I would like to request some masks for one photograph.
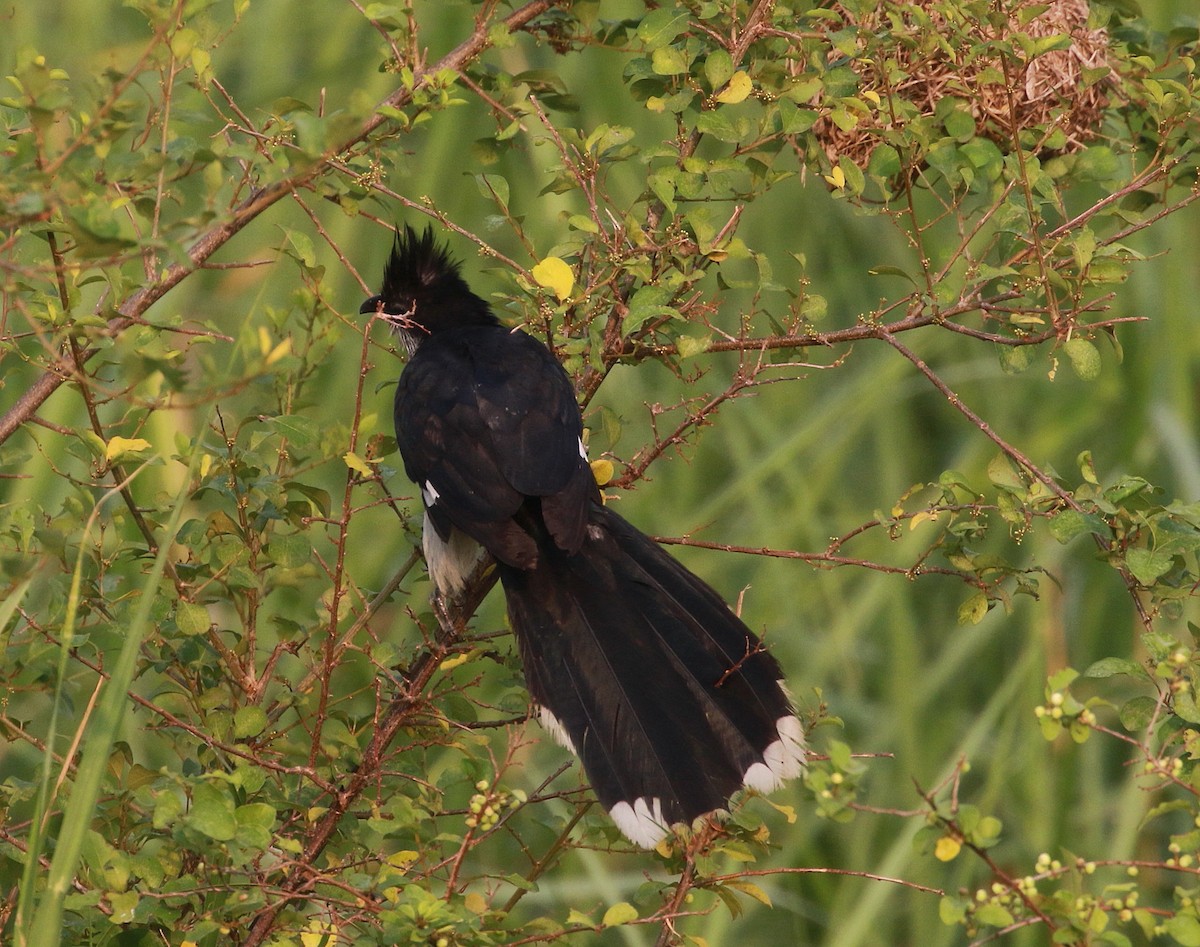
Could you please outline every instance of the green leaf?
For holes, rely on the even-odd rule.
[[[1088,483],[1095,485],[1099,485],[1091,450],[1083,450],[1077,457],[1077,464],[1079,465],[1083,479]]]
[[[207,609],[204,605],[195,603],[179,602],[176,608],[175,618],[177,627],[182,634],[189,636],[200,635],[208,632],[212,624],[211,618]]]
[[[689,17],[688,10],[671,5],[667,5],[650,12],[637,27],[636,36],[651,50],[655,50],[670,43],[687,28]]]
[[[988,598],[982,591],[976,591],[959,606],[957,614],[958,623],[962,625],[971,625],[978,624],[988,612]]]
[[[317,268],[318,259],[311,238],[305,233],[289,229],[284,231],[285,240],[281,248],[285,254],[298,262],[307,271]]]
[[[684,334],[676,338],[676,345],[679,355],[683,359],[693,358],[705,353],[711,343],[711,337],[707,335],[701,336],[692,336]]]
[[[1021,495],[1025,493],[1026,487],[1025,483],[1010,460],[1004,454],[996,454],[988,464],[987,473],[990,481],[996,486]]]
[[[1163,925],[1167,933],[1182,947],[1200,947],[1200,922],[1194,915],[1179,913],[1167,919]]]
[[[268,830],[272,829],[276,820],[277,814],[274,807],[265,803],[249,803],[237,807],[235,814],[239,827],[243,829],[250,827]]]
[[[1099,351],[1089,340],[1078,338],[1072,338],[1063,344],[1063,349],[1070,361],[1073,369],[1077,376],[1084,380],[1095,380],[1101,373],[1101,359]]]
[[[250,705],[238,709],[234,715],[234,736],[239,739],[243,739],[256,736],[266,728],[268,721],[267,715],[262,708],[257,705]]]
[[[510,189],[507,180],[501,175],[490,173],[481,173],[474,176],[480,193],[485,198],[494,199],[501,208],[507,209],[510,195]]]
[[[1144,676],[1145,670],[1139,663],[1130,660],[1116,657],[1106,657],[1095,662],[1083,672],[1083,677],[1097,679],[1101,679],[1119,675],[1128,675],[1138,677]]]
[[[1141,826],[1145,826],[1154,820],[1168,814],[1175,812],[1190,812],[1193,806],[1185,799],[1173,799],[1156,805],[1147,810],[1141,821]]]
[[[287,439],[291,445],[297,449],[303,450],[311,447],[319,441],[321,432],[318,423],[311,417],[299,415],[281,415],[281,416],[265,418],[265,422],[274,432]]]
[[[191,809],[187,817],[188,825],[208,837],[218,841],[229,841],[237,836],[237,824],[233,800],[222,786],[209,782],[201,782],[193,788]]]
[[[239,848],[264,851],[271,846],[273,839],[273,826],[275,818],[275,810],[269,805],[262,803],[252,803],[237,807],[235,815],[237,823],[237,844]]]
[[[781,127],[781,132],[786,135],[794,135],[801,134],[809,130],[815,123],[819,117],[819,113],[813,109],[798,107],[789,100],[781,99],[778,104]]]
[[[111,911],[109,922],[114,925],[127,924],[134,920],[134,914],[140,899],[139,893],[135,890],[121,892],[109,892],[107,898]]]
[[[1120,173],[1120,163],[1112,148],[1106,145],[1094,145],[1083,150],[1076,156],[1073,170],[1075,175],[1082,181],[1107,181]]]
[[[1099,516],[1068,508],[1059,512],[1050,520],[1049,527],[1052,536],[1059,542],[1065,544],[1080,534],[1088,533],[1106,536],[1110,533],[1107,523]]]
[[[911,274],[902,268],[894,265],[886,264],[881,264],[872,267],[867,270],[870,275],[887,275],[900,277],[906,280],[915,287],[918,284]]]
[[[1142,730],[1148,725],[1156,710],[1157,702],[1149,696],[1137,696],[1124,703],[1119,710],[1118,715],[1123,727],[1128,731],[1133,732]]]
[[[717,110],[700,113],[696,121],[696,129],[705,134],[710,135],[723,142],[732,143],[741,141],[749,132],[750,126],[747,120],[741,117],[731,118],[731,110]]]
[[[607,928],[626,924],[638,918],[639,914],[636,908],[628,902],[618,902],[607,909],[602,919],[602,925]]]
[[[669,76],[688,72],[688,60],[686,54],[681,50],[673,46],[665,46],[654,49],[651,59],[653,72],[658,75]]]
[[[721,88],[728,82],[734,71],[732,59],[729,53],[723,49],[716,49],[706,57],[704,64],[704,73],[710,89],[714,92]]]
[[[623,322],[622,331],[627,334],[637,331],[649,320],[663,316],[670,316],[678,314],[668,304],[674,293],[669,287],[655,285],[645,285],[638,288],[629,300],[628,311]]]
[[[1043,738],[1049,742],[1056,740],[1062,731],[1062,726],[1059,721],[1047,715],[1038,718],[1038,722]]]
[[[1013,916],[1007,909],[997,902],[993,901],[988,901],[976,908],[975,919],[980,923],[991,927],[1000,928],[1006,927],[1012,924],[1014,920]]]
[[[1173,567],[1174,559],[1172,555],[1141,548],[1135,548],[1127,551],[1125,557],[1125,564],[1129,571],[1140,584],[1147,587],[1152,586]]]
[[[967,904],[963,899],[950,896],[943,896],[939,902],[939,917],[944,925],[953,926],[964,922],[966,918]]]
[[[861,169],[850,158],[843,156],[839,160],[836,168],[841,171],[845,181],[845,190],[852,195],[861,194],[865,186],[865,178]]]
[[[1152,521],[1155,551],[1163,554],[1184,555],[1200,549],[1200,530],[1188,523],[1165,514],[1155,516]]]
[[[976,128],[975,120],[968,109],[964,106],[954,108],[945,116],[943,123],[947,133],[959,142],[965,142],[974,137]]]
[[[1192,693],[1186,690],[1175,693],[1173,701],[1173,710],[1180,719],[1192,724],[1200,724],[1200,710]]]
[[[574,214],[569,217],[568,221],[568,226],[581,231],[593,234],[599,234],[600,228],[592,218],[581,214]]]
[[[274,535],[267,548],[267,554],[271,561],[282,568],[289,569],[298,568],[308,562],[312,552],[312,544],[305,534],[300,533]]]
[[[990,847],[998,842],[1003,828],[1001,820],[993,816],[983,816],[971,836],[972,841],[977,845],[984,848]]]
[[[1030,364],[1032,356],[1029,346],[1019,346],[997,345],[999,362],[1003,373],[1012,375],[1022,373]]]
[[[900,174],[901,164],[899,152],[891,145],[883,143],[876,146],[872,151],[868,162],[867,173],[871,176],[890,180]]]

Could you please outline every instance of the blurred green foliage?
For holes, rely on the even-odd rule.
[[[986,95],[1021,96],[1023,69],[1065,50],[1063,33],[1033,28],[1045,5],[956,0],[934,3],[352,3],[134,1],[18,6],[0,35],[4,67],[0,321],[0,648],[0,939],[21,944],[334,944],[701,943],[1145,943],[1200,944],[1196,563],[1200,537],[1195,259],[1195,12],[1185,0],[1093,3],[1090,26],[1107,28],[1107,68],[1078,74],[1045,121],[987,123],[976,108]],[[437,612],[419,561],[419,519],[390,434],[390,394],[401,365],[383,331],[363,325],[357,305],[377,284],[393,224],[431,218],[447,230],[473,284],[504,317],[550,340],[578,382],[593,458],[612,461],[611,501],[647,532],[687,539],[671,549],[740,607],[783,662],[817,754],[804,785],[737,803],[726,827],[652,854],[628,850],[590,798],[577,768],[533,724],[498,596]],[[1098,82],[1108,101],[1076,143],[1069,103]],[[936,72],[942,85],[930,110],[901,89]]]

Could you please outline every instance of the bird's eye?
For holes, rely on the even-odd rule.
[[[411,298],[392,303],[385,303],[383,310],[384,317],[393,322],[410,322],[415,314],[416,307],[415,301]]]

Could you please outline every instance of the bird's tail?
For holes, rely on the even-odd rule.
[[[575,555],[544,547],[533,570],[501,566],[510,620],[517,635],[529,691],[540,706],[542,722],[558,740],[580,757],[597,796],[623,833],[636,844],[653,848],[671,826],[726,807],[730,795],[744,786],[767,792],[803,771],[805,754],[802,730],[783,684],[779,665],[716,592],[609,508],[594,506],[581,549]]]

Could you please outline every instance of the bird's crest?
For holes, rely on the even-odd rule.
[[[451,257],[447,248],[435,241],[432,227],[427,227],[421,235],[407,224],[403,229],[397,229],[392,251],[385,268],[382,294],[385,300],[391,301],[422,296],[440,287],[467,289],[461,278],[459,263]]]

